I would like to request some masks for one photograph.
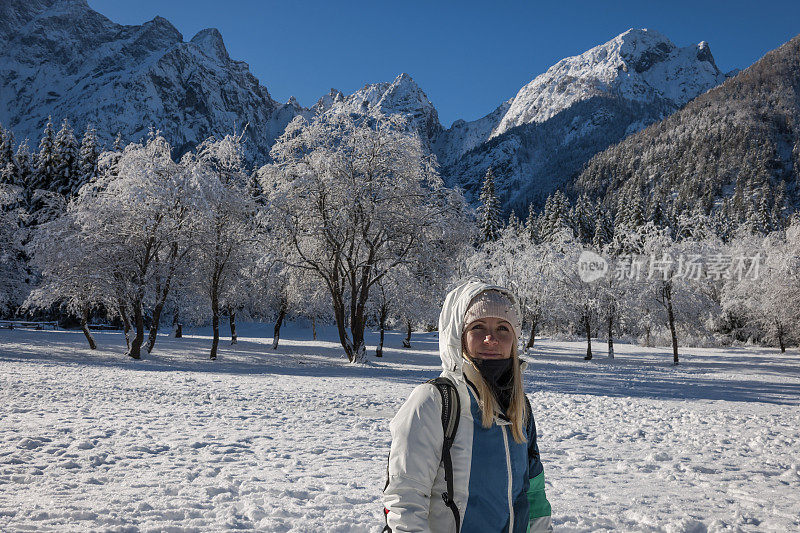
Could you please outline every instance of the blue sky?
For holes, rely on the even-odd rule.
[[[213,26],[220,30],[232,58],[248,62],[252,73],[267,87],[274,99],[285,102],[293,94],[302,106],[311,106],[332,87],[349,94],[365,84],[391,80],[404,71],[411,75],[436,107],[445,128],[458,118],[473,120],[488,113],[555,62],[601,44],[632,27],[657,29],[680,47],[706,40],[720,69],[744,68],[800,32],[800,1],[657,2],[497,1],[348,1],[170,0],[139,0],[130,3],[117,0],[88,0],[91,7],[119,24],[140,24],[160,14],[172,22],[188,40],[199,30]]]

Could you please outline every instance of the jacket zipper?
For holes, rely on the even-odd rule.
[[[505,448],[506,457],[507,475],[508,475],[507,494],[509,510],[509,525],[508,532],[512,533],[514,529],[514,514],[512,498],[512,473],[509,447],[507,431],[507,426],[501,426]]]

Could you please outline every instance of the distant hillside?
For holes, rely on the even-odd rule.
[[[800,35],[777,49],[768,53],[759,61],[718,87],[698,97],[676,113],[594,156],[575,182],[578,191],[603,198],[606,204],[614,206],[618,199],[638,195],[648,199],[650,206],[660,202],[667,212],[677,213],[688,210],[718,211],[734,220],[744,220],[758,211],[769,213],[774,218],[797,205],[800,170]]]

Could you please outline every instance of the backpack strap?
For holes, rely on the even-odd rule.
[[[446,491],[441,496],[447,507],[451,508],[454,518],[457,532],[460,531],[460,513],[453,499],[454,488],[452,458],[450,452],[458,427],[460,416],[460,397],[456,387],[450,379],[445,377],[439,377],[430,381],[439,391],[442,397],[442,423],[444,436],[442,450],[442,461],[445,471]]]
[[[528,443],[529,458],[533,456],[539,457],[539,452],[536,446],[535,447],[537,433],[534,418],[532,414],[532,407],[530,403],[529,399],[525,393],[524,395],[526,407],[526,417],[525,426],[527,429],[531,423],[533,425],[532,432],[532,437],[531,442]]]
[[[457,532],[460,531],[460,513],[453,499],[454,488],[452,458],[450,452],[458,427],[460,416],[460,398],[456,385],[448,378],[442,376],[427,382],[436,387],[442,398],[442,424],[444,436],[442,447],[442,461],[445,471],[446,491],[441,496],[447,507],[451,509],[454,517]],[[384,508],[384,516],[386,524],[382,532],[391,533],[392,529],[388,526],[388,509]],[[387,462],[387,478],[384,491],[389,483],[388,470],[388,459]]]

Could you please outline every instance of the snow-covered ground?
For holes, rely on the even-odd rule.
[[[244,530],[310,532],[380,531],[382,519],[381,494],[389,445],[388,421],[415,385],[437,374],[436,333],[415,334],[412,349],[401,349],[401,334],[389,333],[384,359],[351,366],[343,360],[333,329],[323,329],[320,341],[310,341],[310,331],[295,326],[284,330],[278,351],[269,350],[270,327],[250,324],[235,347],[223,342],[219,361],[208,362],[209,337],[203,329],[184,339],[159,338],[155,354],[139,362],[123,358],[121,333],[98,333],[99,350],[90,352],[80,332],[0,330],[0,531],[175,531]],[[556,531],[636,531],[691,532],[724,531],[799,531],[800,523],[800,353],[757,348],[683,349],[681,367],[670,366],[670,351],[617,344],[617,358],[610,362],[598,342],[595,361],[583,362],[583,343],[540,341],[530,355],[525,385],[534,406]]]

